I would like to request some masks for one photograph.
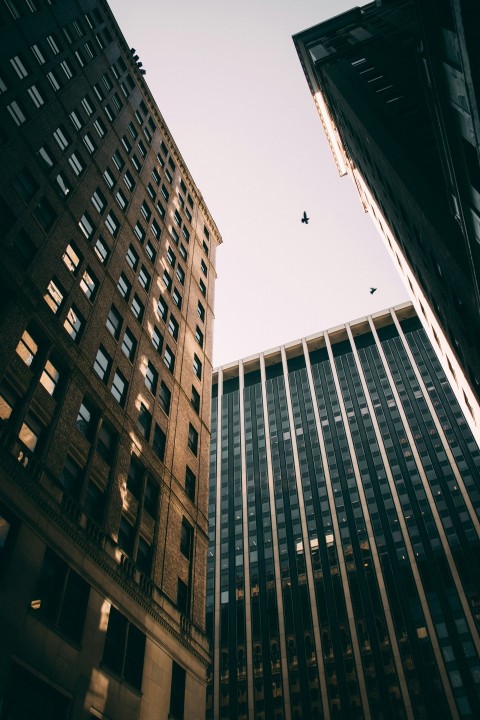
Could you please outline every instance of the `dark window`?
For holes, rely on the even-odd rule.
[[[120,276],[117,284],[117,288],[121,295],[127,300],[129,298],[132,286],[123,271]]]
[[[159,402],[161,407],[168,416],[170,410],[171,396],[171,392],[166,384],[162,381],[161,383],[159,397]]]
[[[180,544],[180,549],[182,553],[185,557],[190,558],[192,553],[193,537],[193,528],[189,522],[183,517],[181,529]]]
[[[97,452],[109,465],[112,463],[117,441],[117,434],[113,427],[105,420],[102,423],[99,433],[97,445]]]
[[[24,202],[28,204],[33,198],[39,186],[31,172],[25,167],[17,176],[12,184]]]
[[[208,256],[209,252],[209,248],[206,242],[204,240],[203,242],[203,249],[207,256]]]
[[[103,491],[92,481],[90,481],[87,486],[87,490],[84,502],[84,507],[85,513],[99,525],[102,523],[105,504],[105,496]]]
[[[153,346],[159,354],[161,353],[163,345],[163,337],[162,335],[156,326],[153,326],[151,334],[151,341]]]
[[[127,262],[133,270],[136,270],[138,264],[139,258],[139,256],[132,245],[130,245],[127,252],[126,257]]]
[[[128,327],[125,332],[122,344],[122,351],[127,358],[132,362],[133,362],[136,353],[137,345],[137,341],[134,335]]]
[[[56,626],[65,636],[78,643],[81,641],[90,590],[89,585],[59,557],[47,547],[41,569],[35,596],[31,601],[36,614]]]
[[[167,317],[168,311],[168,306],[164,299],[160,298],[157,305],[157,310],[160,317],[163,322],[165,322]]]
[[[148,439],[150,434],[152,419],[151,413],[147,409],[145,405],[141,403],[138,417],[137,424],[138,429],[142,436]]]
[[[137,320],[141,323],[143,319],[145,309],[144,305],[139,298],[137,294],[135,294],[131,305],[131,309],[133,314]]]
[[[156,392],[158,380],[158,373],[153,364],[148,360],[145,373],[145,385],[154,395]]]
[[[188,442],[188,446],[195,456],[197,455],[198,451],[198,431],[194,428],[192,424],[189,424]]]
[[[203,348],[204,341],[204,337],[203,333],[199,327],[200,326],[196,326],[195,337],[196,340],[199,345]]]
[[[0,504],[0,578],[2,572],[5,567],[8,556],[18,528],[18,522],[9,512],[9,511]]]
[[[189,595],[188,588],[187,584],[183,582],[180,578],[178,578],[177,591],[177,605],[180,612],[184,615],[188,617],[189,613]]]
[[[197,309],[198,315],[203,322],[205,319],[205,310],[203,306],[199,300],[198,303]]]
[[[151,572],[152,560],[152,546],[146,542],[143,538],[139,537],[136,559],[136,563],[141,572],[148,576],[149,576]]]
[[[151,277],[147,270],[146,270],[145,266],[142,265],[138,277],[140,285],[144,288],[144,289],[148,294],[149,288],[150,290]]]
[[[65,492],[77,500],[80,494],[83,478],[83,472],[81,467],[69,456],[67,456],[64,465],[62,469],[60,478]]]
[[[175,356],[173,352],[171,350],[167,344],[164,355],[164,363],[169,371],[173,374],[174,373],[175,363]]]
[[[191,404],[194,409],[198,414],[200,410],[200,395],[194,386],[192,386],[191,397]]]
[[[182,296],[177,288],[175,288],[172,295],[173,300],[178,309],[181,309],[182,305]]]
[[[202,378],[202,364],[200,360],[196,354],[194,354],[193,367],[194,372],[196,376],[200,379]]]
[[[204,275],[207,276],[208,270],[207,271],[207,266],[203,259],[201,261],[201,270]]]
[[[118,545],[127,555],[132,556],[133,552],[135,535],[135,531],[134,527],[125,517],[121,517],[119,528],[118,537]]]
[[[125,617],[112,606],[110,612],[108,625],[106,633],[104,651],[102,663],[137,689],[141,690],[146,639],[144,634],[133,625],[129,623]]]
[[[140,500],[142,490],[144,469],[140,462],[132,455],[127,477],[127,488],[137,500]]]
[[[178,264],[176,272],[176,276],[179,282],[183,285],[184,285],[185,279],[185,273],[181,266],[179,265]]]
[[[170,316],[168,325],[168,329],[174,340],[178,340],[179,324],[172,314]]]
[[[116,340],[119,339],[122,322],[122,317],[120,313],[114,305],[112,305],[109,312],[106,323],[106,326],[109,331]]]
[[[207,290],[207,289],[205,284],[203,280],[201,279],[200,278],[199,283],[200,291],[205,298]]]
[[[192,470],[188,466],[186,467],[185,484],[185,490],[188,497],[193,501],[195,500],[196,477]]]
[[[10,671],[8,684],[3,698],[2,709],[2,719],[9,720],[15,718],[33,720],[65,720],[69,717],[70,699],[19,665],[13,664]]]
[[[184,720],[185,688],[186,673],[184,669],[178,665],[175,661],[172,661],[172,677],[170,703],[170,707],[169,712],[171,717],[175,720]]]
[[[171,291],[172,285],[172,279],[168,272],[164,270],[162,278],[164,284],[169,292]]]
[[[145,488],[144,505],[145,510],[154,518],[157,512],[159,491],[159,486],[152,477],[148,477]]]
[[[160,460],[163,461],[165,456],[166,442],[166,435],[160,427],[156,424],[155,426],[153,440],[153,449],[155,453]]]

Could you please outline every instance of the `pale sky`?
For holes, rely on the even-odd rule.
[[[218,250],[215,302],[214,365],[219,366],[402,302],[409,297],[369,216],[365,214],[351,179],[339,177],[291,38],[296,33],[355,6],[353,0],[184,0],[175,3],[163,0],[110,0],[110,5],[130,46],[135,48],[147,72],[145,79],[224,239]],[[307,227],[299,221],[305,209],[311,219]],[[371,286],[379,288],[373,296],[368,292]]]

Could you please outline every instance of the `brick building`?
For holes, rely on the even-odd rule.
[[[138,58],[128,46],[106,2],[91,0],[4,0],[0,7],[0,358],[0,718],[12,718],[204,718],[208,646],[204,632],[211,358],[216,247],[222,239],[148,88]]]

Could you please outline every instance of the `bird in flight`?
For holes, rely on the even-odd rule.
[[[370,290],[370,294],[372,294],[376,292],[377,288],[375,288],[371,287]]]
[[[308,224],[309,220],[308,216],[307,215],[306,211],[304,211],[303,216],[301,220],[302,223]]]

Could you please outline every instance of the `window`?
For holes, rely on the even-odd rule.
[[[183,243],[180,246],[180,254],[185,261],[187,260],[188,253]]]
[[[73,241],[67,245],[67,246],[62,257],[64,263],[70,272],[74,275],[78,272],[78,268],[83,259],[82,255]]]
[[[91,99],[87,94],[81,101],[82,106],[88,116],[91,116],[94,112],[94,105]]]
[[[156,392],[158,380],[158,373],[153,364],[148,360],[145,372],[145,385],[154,395]]]
[[[166,435],[162,429],[156,424],[155,424],[153,440],[152,446],[154,451],[157,456],[162,462],[164,461],[166,446]]]
[[[140,537],[138,543],[136,559],[136,565],[145,576],[150,576],[151,572],[152,558],[153,555],[152,550],[152,546],[145,541],[142,537]]]
[[[180,549],[182,553],[186,558],[190,558],[192,554],[193,544],[193,528],[187,520],[183,518],[182,522],[180,538]]]
[[[196,354],[194,354],[193,365],[193,369],[196,376],[200,379],[201,379],[202,375],[202,364],[200,360]]]
[[[85,513],[99,525],[102,523],[103,519],[105,504],[105,497],[104,492],[92,481],[88,481],[86,494],[83,505]]]
[[[172,661],[172,676],[169,714],[176,720],[184,720],[185,691],[186,671],[174,661]]]
[[[57,217],[57,214],[51,204],[46,198],[42,198],[34,210],[33,214],[36,220],[44,232],[48,232],[52,227]]]
[[[82,216],[78,223],[80,228],[86,239],[91,239],[96,229],[94,224],[89,214],[86,211]]]
[[[155,263],[156,257],[156,252],[150,241],[147,241],[145,248],[145,251],[147,256],[152,263]]]
[[[19,433],[19,439],[27,449],[32,452],[34,451],[42,433],[43,428],[36,416],[29,412],[26,417],[24,422],[21,427]]]
[[[194,386],[192,386],[191,397],[191,404],[195,411],[196,411],[198,415],[200,411],[200,395]]]
[[[143,216],[147,222],[150,220],[151,216],[151,211],[146,201],[143,201],[141,207],[141,212]]]
[[[130,245],[127,252],[126,257],[127,262],[133,270],[136,270],[137,266],[138,266],[139,256],[132,245]]]
[[[137,222],[134,228],[134,233],[139,241],[141,242],[142,244],[145,238],[145,231],[142,226],[139,222]]]
[[[129,191],[132,192],[135,188],[136,184],[134,179],[132,175],[128,169],[125,173],[124,178],[124,182]]]
[[[107,464],[111,465],[116,447],[117,441],[117,434],[113,427],[105,420],[103,420],[98,436],[97,447],[97,452]]]
[[[86,397],[84,398],[80,406],[76,421],[76,427],[87,439],[91,440],[93,437],[96,425],[96,413],[93,407]]]
[[[112,305],[109,312],[106,323],[106,326],[109,331],[116,340],[119,339],[122,322],[122,317],[120,313],[114,305]]]
[[[159,487],[155,481],[152,477],[148,477],[145,488],[144,503],[144,509],[154,518],[157,512],[159,491]]]
[[[119,230],[120,224],[113,211],[110,211],[105,221],[105,223],[112,236],[115,237],[117,236]]]
[[[122,373],[117,369],[114,375],[111,390],[112,395],[123,408],[128,390],[128,383]]]
[[[141,164],[137,157],[135,153],[133,153],[131,157],[131,160],[132,164],[138,173],[141,169]]]
[[[200,291],[205,298],[207,289],[205,284],[203,280],[201,279],[199,279],[199,283]]]
[[[12,718],[40,718],[44,710],[48,713],[49,720],[57,720],[69,717],[71,699],[55,689],[35,675],[16,663],[12,663],[7,685],[4,693],[2,705],[4,710],[4,716]],[[12,0],[8,0],[8,4],[12,7]]]
[[[76,130],[80,130],[83,126],[83,123],[81,118],[78,113],[74,110],[75,111],[70,112],[69,116],[72,123]]]
[[[197,455],[198,451],[198,433],[191,423],[189,425],[188,442],[188,446],[195,456]]]
[[[131,284],[124,273],[122,272],[120,276],[117,284],[117,288],[121,295],[127,300],[128,300],[132,288]]]
[[[125,163],[121,154],[118,150],[115,150],[114,154],[112,156],[112,160],[114,164],[119,171],[122,171],[123,167],[124,167]]]
[[[24,78],[28,75],[28,71],[24,62],[19,55],[17,55],[10,59],[10,62],[17,74],[20,79]]]
[[[175,356],[173,352],[171,350],[167,344],[165,351],[164,358],[164,362],[168,370],[173,374],[175,365]]]
[[[35,107],[38,109],[43,106],[44,102],[45,102],[38,88],[34,84],[28,89],[28,93]]]
[[[165,185],[162,185],[161,190],[162,195],[167,203],[168,203],[169,199],[169,193]]]
[[[106,207],[107,203],[106,198],[98,186],[91,197],[91,201],[94,206],[99,213],[102,214]]]
[[[170,316],[168,325],[168,329],[174,340],[178,340],[179,324],[175,318],[171,314]]]
[[[197,324],[195,334],[195,338],[198,344],[203,348],[204,342],[204,337],[203,333],[199,327]]]
[[[128,327],[125,332],[122,344],[122,351],[127,358],[132,362],[133,362],[136,352],[137,345],[137,341],[133,333],[132,333]]]
[[[131,152],[132,148],[131,144],[126,136],[124,135],[121,139],[122,144],[127,154],[128,154]]]
[[[188,466],[186,467],[185,484],[185,490],[188,497],[193,501],[195,500],[195,495],[196,477],[192,470]]]
[[[176,263],[176,258],[171,248],[168,248],[167,251],[167,259],[169,263],[172,267],[174,267]]]
[[[199,300],[198,302],[197,311],[198,315],[203,322],[205,319],[205,310],[203,306]]]
[[[68,311],[67,315],[64,322],[64,328],[66,331],[75,342],[79,342],[85,324],[85,320],[76,306],[72,305]]]
[[[107,131],[107,129],[104,123],[100,117],[94,121],[93,125],[97,133],[100,138],[104,137]]]
[[[67,456],[63,467],[61,473],[60,479],[65,492],[70,496],[78,500],[81,491],[83,480],[83,469],[69,456]]]
[[[39,607],[34,611],[37,616],[51,623],[67,637],[77,643],[81,642],[90,591],[90,586],[56,554],[47,547],[44,557],[39,576],[34,600],[40,603]]]
[[[168,415],[170,410],[171,396],[171,392],[167,385],[162,381],[160,387],[159,400],[160,406],[164,412]]]
[[[72,69],[70,65],[67,60],[64,60],[60,62],[60,66],[62,69],[67,79],[68,80],[73,78],[74,74]]]
[[[153,346],[158,353],[161,353],[163,345],[163,337],[162,335],[156,326],[153,326],[151,334],[151,341]]]
[[[179,227],[181,227],[182,223],[182,219],[180,214],[177,209],[174,212],[174,220]]]
[[[179,242],[179,236],[175,229],[174,228],[170,228],[170,235],[174,243],[178,246]]]
[[[160,227],[155,219],[153,219],[151,227],[151,231],[154,236],[157,240],[159,239],[161,234],[161,230]]]
[[[151,414],[143,403],[140,403],[140,407],[139,412],[137,423],[137,427],[142,436],[148,440],[150,433],[151,428],[152,418]]]
[[[89,154],[93,154],[96,151],[97,147],[90,133],[87,132],[83,137],[83,141],[86,147]]]
[[[104,179],[106,183],[109,188],[113,188],[116,182],[115,176],[113,174],[109,168],[107,167],[103,174]]]
[[[168,272],[164,270],[162,277],[163,282],[168,291],[171,292],[172,284],[172,279]]]
[[[98,288],[98,281],[93,272],[88,266],[81,277],[80,283],[80,287],[86,296],[90,301],[93,301]]]
[[[164,299],[160,297],[157,305],[157,309],[160,319],[164,321],[165,322],[167,317],[168,311],[168,306]]]
[[[158,200],[155,206],[161,218],[164,219],[165,217],[166,212],[164,207],[163,206]]]
[[[207,239],[209,239],[209,232],[208,228],[204,225],[204,234]]]
[[[60,377],[60,373],[54,362],[58,362],[50,358],[46,363],[40,379],[40,382],[50,395],[54,396],[57,388]]]
[[[93,367],[98,376],[105,382],[107,381],[111,365],[111,359],[103,346],[101,345],[97,352]]]
[[[40,65],[44,64],[46,60],[45,59],[43,52],[39,44],[35,44],[30,47],[33,54],[37,61]]]
[[[71,142],[71,139],[64,127],[61,125],[53,132],[53,136],[57,143],[60,149],[62,150],[66,149]]]
[[[137,689],[141,690],[146,639],[144,634],[132,624],[117,610],[111,606],[105,641],[102,663]]]
[[[46,294],[44,295],[44,299],[54,314],[58,314],[61,309],[64,300],[65,292],[58,280],[54,277],[49,283]]]
[[[53,70],[46,73],[46,76],[52,87],[55,92],[57,92],[60,88],[61,87],[57,77]]]
[[[52,168],[54,164],[54,160],[52,159],[52,155],[50,150],[45,146],[41,146],[37,152],[37,154],[42,161],[46,166],[48,168]]]
[[[206,242],[204,240],[203,242],[203,249],[207,256],[208,256],[209,252],[209,248]]]
[[[27,366],[30,366],[38,350],[38,345],[29,332],[25,330],[16,348],[17,353]]]
[[[177,586],[177,605],[180,612],[184,615],[188,617],[189,615],[189,598],[188,585],[179,578],[178,577]],[[170,714],[169,717],[177,717]]]
[[[182,306],[182,297],[180,293],[177,288],[175,288],[172,295],[173,299],[174,302],[178,309],[180,310]]]
[[[96,254],[98,258],[102,264],[107,264],[110,254],[110,250],[108,246],[101,235],[96,242],[94,249]]]
[[[161,180],[160,174],[159,174],[157,169],[154,167],[152,170],[152,176],[157,185],[159,185]]]
[[[140,300],[137,294],[135,294],[131,305],[131,309],[133,314],[137,320],[141,323],[143,319],[144,313],[144,309],[145,311],[144,305]]]
[[[140,285],[143,287],[146,292],[148,292],[150,288],[151,278],[150,274],[148,272],[145,267],[145,266],[142,265],[140,272],[138,277]]]
[[[85,168],[83,160],[79,152],[73,152],[69,158],[68,161],[73,171],[77,177],[81,175]]]
[[[140,500],[143,486],[144,469],[140,462],[132,455],[127,477],[127,488],[132,495],[138,500]]]

